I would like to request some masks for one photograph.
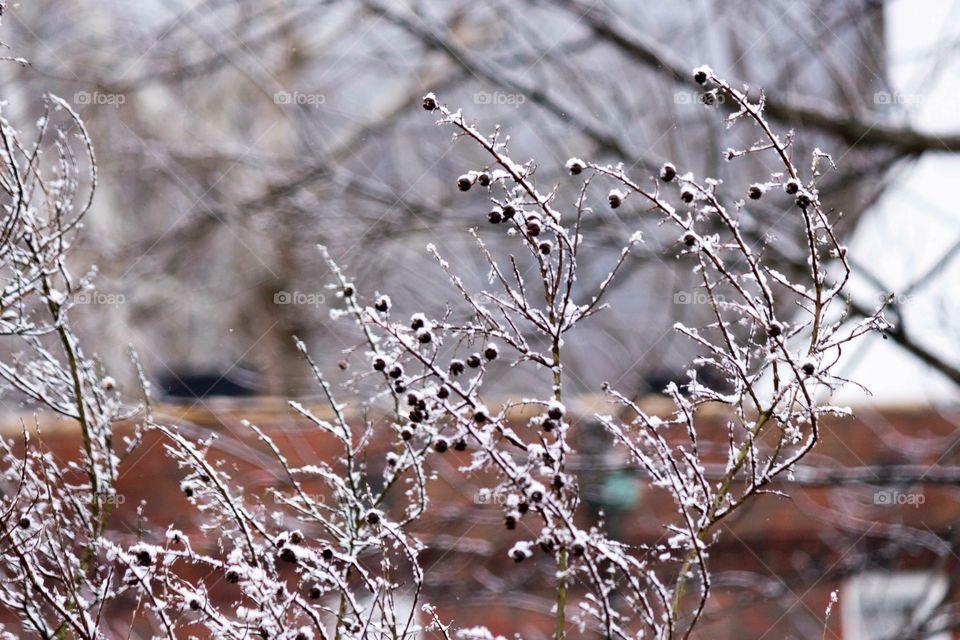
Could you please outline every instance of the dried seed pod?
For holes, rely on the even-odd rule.
[[[659,176],[663,182],[670,182],[676,177],[677,173],[675,166],[670,162],[664,164],[661,168]]]
[[[618,190],[611,190],[608,195],[608,202],[610,207],[614,209],[619,208],[623,201],[624,196],[622,192]]]
[[[586,168],[586,163],[582,160],[578,158],[570,158],[566,163],[566,167],[570,174],[575,176],[580,174]]]

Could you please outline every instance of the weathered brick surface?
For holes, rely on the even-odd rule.
[[[883,506],[874,504],[875,485],[847,487],[790,487],[791,499],[770,495],[762,497],[724,524],[710,560],[718,585],[697,638],[804,638],[785,613],[822,616],[830,591],[839,586],[853,558],[895,568],[932,567],[933,553],[919,545],[895,552],[886,539],[900,527],[911,527],[920,532],[945,534],[960,516],[960,495],[956,486],[897,487],[899,491],[923,495],[924,505]],[[462,626],[486,624],[496,632],[534,637],[547,633],[550,623],[552,562],[539,556],[517,568],[505,553],[515,540],[532,534],[523,521],[515,532],[505,530],[498,507],[476,501],[483,478],[465,478],[457,469],[470,454],[450,452],[430,458],[438,477],[433,481],[430,512],[419,526],[429,547],[421,559],[430,572],[430,597],[441,604],[441,616]],[[834,418],[823,424],[823,442],[807,462],[822,468],[847,469],[895,464],[958,465],[958,415],[927,408],[862,409],[856,418]],[[239,420],[246,417],[270,434],[294,465],[334,459],[337,453],[335,442],[281,404],[260,402],[220,408],[216,411],[163,407],[159,419],[180,425],[192,435],[219,434],[216,453],[227,461],[232,474],[251,491],[263,495],[268,487],[282,486],[282,477],[266,448]],[[122,465],[118,491],[123,501],[115,512],[111,527],[131,541],[154,538],[170,525],[195,535],[194,546],[204,545],[192,507],[179,489],[180,473],[164,454],[162,436],[148,431],[141,445]],[[668,495],[642,486],[631,508],[608,513],[608,524],[627,542],[647,543],[661,538],[659,525],[673,512]],[[78,435],[67,423],[45,422],[41,436],[44,445],[63,458],[77,455]],[[704,444],[723,434],[723,416],[707,414],[701,425]],[[389,438],[373,445],[368,463],[371,470],[381,469]],[[231,598],[234,587],[212,576],[215,597]],[[152,527],[145,527],[135,511],[143,500]],[[827,637],[840,637],[839,615],[834,614]],[[604,452],[603,464],[622,462],[615,450]],[[585,524],[592,518],[590,501],[580,513]],[[585,434],[592,428],[586,419],[577,427]],[[594,457],[576,461],[588,468]],[[945,570],[958,570],[952,559]]]

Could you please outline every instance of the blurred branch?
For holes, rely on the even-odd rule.
[[[960,152],[960,134],[954,133],[935,134],[921,132],[908,127],[893,126],[874,120],[861,119],[833,107],[819,108],[796,101],[788,101],[766,94],[765,110],[771,117],[788,124],[809,127],[840,138],[853,145],[894,147],[904,154],[915,154],[927,151]],[[684,61],[652,39],[625,28],[626,23],[606,10],[587,5],[579,0],[552,0],[557,4],[577,13],[598,37],[616,46],[630,57],[661,72],[677,82],[699,89],[690,72],[694,65]]]

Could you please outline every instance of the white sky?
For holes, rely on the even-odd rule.
[[[901,293],[942,255],[947,248],[960,240],[960,158],[955,154],[927,154],[915,165],[900,175],[881,201],[863,219],[850,246],[851,252],[894,292]],[[890,81],[908,110],[904,117],[917,129],[928,132],[960,130],[960,2],[953,0],[899,0],[887,3],[887,28]],[[943,403],[960,399],[959,389],[915,360],[891,342],[874,337],[849,354],[842,373],[868,386],[875,396],[869,398],[855,388],[842,391],[838,401],[855,404]],[[960,365],[960,256],[936,280],[905,298],[907,330],[949,361]],[[858,299],[871,299],[875,289],[857,285]]]

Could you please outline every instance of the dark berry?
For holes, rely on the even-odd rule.
[[[782,327],[779,323],[773,322],[767,328],[767,335],[772,338],[779,337],[782,333]]]
[[[526,514],[529,510],[529,504],[526,502],[522,502],[517,505],[518,512],[519,510],[520,514]]]
[[[432,334],[428,331],[422,331],[417,334],[417,339],[419,343],[424,344],[429,344],[432,340]]]
[[[750,199],[757,200],[761,198],[763,194],[763,189],[758,185],[753,185],[749,187],[748,194]]]
[[[538,236],[541,232],[542,228],[541,224],[539,220],[535,218],[530,218],[532,219],[527,220],[525,227],[526,232],[529,236],[534,237]]]
[[[442,400],[448,398],[450,394],[449,387],[443,386],[438,389],[437,393],[437,397]]]
[[[329,547],[325,547],[321,552],[321,556],[325,561],[329,561],[333,558],[334,554],[333,550]]]
[[[448,444],[446,440],[441,438],[437,440],[434,444],[434,450],[439,453],[445,453],[448,449]]]
[[[354,294],[354,289],[352,286],[346,285],[348,286],[345,286],[342,292],[344,297],[347,298],[352,297]]]
[[[494,224],[498,224],[503,221],[503,216],[501,210],[494,209],[488,213],[488,219],[490,223]]]
[[[547,419],[542,422],[542,427],[545,432],[552,432],[556,427],[557,429],[558,424],[555,420]]]
[[[240,574],[235,570],[230,570],[225,574],[225,578],[229,584],[237,584],[240,580]]]
[[[380,521],[380,514],[376,511],[372,510],[367,514],[366,519],[367,523],[371,525],[377,525]]]
[[[153,558],[149,551],[145,550],[141,550],[136,553],[136,557],[137,563],[141,566],[151,566],[153,563]]]
[[[798,193],[800,186],[799,182],[795,179],[791,178],[785,183],[784,188],[785,192],[789,195],[793,195]]]
[[[505,525],[506,529],[511,530],[516,529],[517,524],[517,520],[515,516],[511,514],[505,517]]]
[[[456,440],[453,446],[454,450],[461,452],[467,450],[467,443],[465,439],[461,438]]]
[[[618,192],[614,191],[609,194],[608,200],[610,207],[615,209],[621,206],[622,202],[622,195]]]
[[[681,193],[681,200],[686,203],[691,203],[694,199],[694,192],[688,189],[684,189]]]
[[[472,186],[473,182],[469,176],[464,175],[459,178],[457,184],[459,190],[465,192],[469,190]]]
[[[583,163],[578,159],[571,159],[566,165],[571,175],[577,175],[581,174],[585,167]]]
[[[413,437],[413,431],[408,428],[403,428],[400,433],[401,437],[404,441],[410,441]]]
[[[433,111],[437,109],[438,105],[436,100],[433,94],[427,94],[423,99],[422,104],[423,108],[428,111]]]
[[[498,356],[498,350],[492,345],[485,348],[484,353],[484,357],[488,360],[495,360]]]
[[[201,606],[201,605],[199,601],[195,599],[193,599],[189,601],[189,608],[194,611],[200,610]]]
[[[393,366],[389,372],[389,376],[394,379],[398,379],[402,376],[403,372],[402,368],[399,366]]]
[[[418,404],[419,400],[418,396],[414,393],[409,393],[406,397],[407,404],[410,406],[415,406]]]
[[[304,539],[303,533],[299,531],[295,531],[290,534],[289,539],[292,544],[301,544]]]
[[[526,555],[523,551],[519,549],[515,549],[512,556],[515,562],[519,563],[523,561],[526,557]]]
[[[536,490],[530,493],[530,497],[531,501],[536,502],[541,502],[543,498],[543,494],[540,490]]]
[[[470,368],[478,368],[481,364],[481,360],[479,354],[472,354],[467,358],[466,363]]]
[[[463,361],[459,360],[452,360],[449,366],[449,370],[452,375],[457,376],[464,372],[465,368]]]
[[[474,412],[474,418],[475,422],[479,423],[483,423],[487,421],[488,417],[485,411],[481,409],[479,409]]]
[[[386,362],[383,358],[377,357],[373,363],[373,367],[375,371],[384,371],[386,368]]]
[[[548,410],[548,417],[554,420],[559,420],[563,418],[564,414],[563,408],[556,405],[552,405]]]
[[[320,588],[317,586],[313,586],[310,590],[308,596],[311,600],[316,600],[320,598],[322,594]]]
[[[697,238],[695,234],[691,232],[684,233],[683,240],[684,244],[689,247],[693,247],[697,242]]]
[[[284,547],[280,552],[279,557],[282,560],[289,563],[297,563],[297,558],[296,554],[292,548],[288,547]]]
[[[586,550],[585,546],[581,542],[577,542],[572,545],[571,550],[572,554],[576,557],[582,557]]]
[[[660,179],[665,182],[670,182],[676,177],[677,173],[676,169],[674,165],[670,163],[665,163],[662,167],[660,171]]]
[[[491,178],[490,173],[484,172],[478,176],[477,181],[480,185],[484,187],[488,187],[491,183]]]
[[[538,248],[541,254],[545,255],[549,255],[552,251],[552,243],[546,241],[539,243]]]
[[[504,220],[508,220],[513,218],[516,214],[516,210],[514,206],[507,204],[502,207],[501,212]]]
[[[380,298],[375,304],[375,308],[378,312],[385,313],[389,310],[389,304],[386,298]]]
[[[411,329],[415,331],[419,330],[425,326],[425,322],[423,317],[419,315],[415,315],[411,320]]]
[[[29,518],[25,517],[22,517],[19,521],[18,525],[22,529],[27,529],[31,526],[31,522]]]
[[[697,83],[702,85],[706,84],[708,77],[706,70],[699,68],[694,71],[694,79]]]
[[[804,193],[800,193],[796,198],[796,203],[799,208],[805,209],[811,205],[811,201],[808,195]]]
[[[812,376],[816,370],[815,363],[808,361],[802,364],[801,368],[804,374],[808,376]]]

